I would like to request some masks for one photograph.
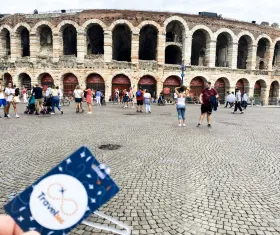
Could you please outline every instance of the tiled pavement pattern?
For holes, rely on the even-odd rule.
[[[85,144],[93,150],[99,160],[111,166],[113,177],[121,189],[120,193],[100,210],[134,227],[132,234],[210,234],[267,234],[280,234],[280,108],[249,108],[244,115],[236,114],[231,116],[230,109],[221,108],[213,116],[213,128],[209,131],[204,124],[199,130],[196,126],[199,114],[199,106],[189,105],[187,109],[188,125],[184,128],[177,128],[175,106],[153,107],[152,114],[136,114],[135,110],[125,110],[117,106],[107,105],[107,107],[94,107],[94,115],[76,114],[72,108],[65,108],[65,114],[41,117],[23,115],[20,119],[0,120],[1,129],[0,166],[0,208],[6,201],[9,193],[20,191],[63,159],[74,150]],[[107,234],[80,224],[71,234]],[[113,151],[98,150],[98,145],[110,143],[123,145],[121,149]],[[89,220],[104,222],[93,217]]]

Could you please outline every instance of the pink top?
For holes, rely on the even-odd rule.
[[[86,92],[86,102],[88,103],[92,103],[92,90],[90,89],[89,88]]]

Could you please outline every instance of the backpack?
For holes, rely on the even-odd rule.
[[[142,94],[140,90],[138,91],[137,91],[136,95],[137,97],[141,97]]]
[[[86,90],[84,93],[84,98],[86,98],[87,94]]]
[[[19,92],[20,94],[19,89],[20,88],[16,88],[15,91],[15,96],[19,96]]]

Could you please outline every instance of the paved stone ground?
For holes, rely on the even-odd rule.
[[[230,115],[230,109],[221,108],[213,116],[213,128],[210,130],[203,126],[199,129],[195,127],[199,116],[199,106],[189,105],[187,109],[188,125],[184,128],[177,128],[175,106],[153,107],[152,114],[136,114],[135,110],[125,110],[117,106],[107,105],[107,107],[94,107],[94,115],[76,114],[72,107],[65,108],[65,114],[41,117],[22,115],[20,119],[0,119],[1,146],[0,150],[0,212],[3,212],[2,206],[7,200],[7,195],[12,192],[19,192],[77,148],[85,144],[93,150],[99,160],[112,167],[112,176],[121,188],[121,192],[100,210],[119,219],[134,228],[132,234],[239,234],[280,234],[280,108],[249,108],[244,115]],[[106,234],[80,224],[71,234]],[[110,143],[123,145],[121,149],[113,151],[98,150],[98,145]],[[90,221],[104,222],[93,216]]]

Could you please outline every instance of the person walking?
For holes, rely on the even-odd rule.
[[[146,113],[151,113],[151,99],[152,99],[151,95],[147,89],[145,90],[144,99],[144,103],[146,107]]]
[[[12,104],[14,95],[15,94],[15,90],[12,87],[12,83],[8,83],[8,87],[5,88],[5,93],[7,104],[4,108],[4,117],[9,118],[10,118],[9,112],[11,104]]]
[[[178,115],[178,126],[181,127],[181,126],[185,127],[185,123],[186,117],[185,118],[186,104],[186,99],[188,90],[186,86],[182,85],[182,86],[175,88],[175,92],[177,96],[177,103],[176,107]]]
[[[240,110],[240,114],[243,114],[244,113],[241,107],[241,93],[239,89],[237,87],[236,92],[236,99],[234,111],[233,110],[232,114],[236,114],[235,113],[237,110],[238,109]]]
[[[97,106],[101,106],[101,96],[102,94],[100,90],[98,88],[95,95],[96,97]]]
[[[35,98],[35,105],[36,111],[35,115],[40,115],[40,112],[42,108],[43,100],[43,91],[42,87],[40,87],[38,83],[37,85],[36,83],[35,88],[33,88],[33,91],[32,91]]]
[[[132,87],[130,87],[128,95],[129,97],[129,108],[134,108],[134,99],[133,101],[134,97],[133,91]]]
[[[24,86],[21,92],[23,100],[23,103],[26,104],[28,102],[27,97],[27,90]]]
[[[178,95],[176,94],[176,90],[173,95],[173,104],[176,104],[177,103]]]
[[[17,104],[20,103],[20,99],[19,97],[20,93],[19,88],[18,89],[14,83],[13,87],[14,91],[13,101],[12,99],[12,104],[14,111],[16,119],[17,118],[19,118],[19,116],[17,112]]]
[[[92,105],[93,99],[92,97],[93,93],[89,86],[87,86],[85,91],[86,93],[86,102],[88,105],[88,113],[86,114],[92,114]]]
[[[53,87],[50,94],[52,97],[52,111],[51,113],[52,115],[55,114],[55,107],[57,107],[57,108],[61,113],[62,114],[63,114],[63,110],[62,112],[60,105],[60,100],[59,87],[57,86],[58,87],[53,86]]]
[[[201,111],[200,120],[197,126],[198,127],[200,127],[201,126],[205,116],[205,114],[207,114],[207,118],[208,128],[211,128],[211,122],[212,106],[210,101],[211,97],[215,96],[217,100],[219,97],[219,96],[217,92],[214,88],[211,87],[211,82],[207,82],[206,84],[206,88],[202,90],[202,91],[199,97],[199,100],[201,104]]]
[[[140,88],[136,93],[137,107],[137,111],[135,112],[141,112],[142,114],[142,109],[144,97],[144,93],[142,88]]]
[[[125,88],[123,91],[124,96],[123,97],[123,102],[124,104],[123,108],[128,108],[129,98],[129,93]]]
[[[246,110],[248,103],[248,99],[247,92],[245,91],[242,97],[242,105],[240,106],[244,107],[244,110]]]
[[[81,108],[82,113],[83,111],[84,113],[84,109],[83,109],[81,104],[83,95],[83,91],[82,91],[80,86],[78,85],[77,85],[73,93],[74,99],[75,97],[76,107],[76,113],[79,113]]]
[[[117,88],[116,87],[115,92],[114,103],[117,103],[118,106],[119,103],[119,89]]]
[[[7,104],[7,102],[5,98],[5,93],[4,93],[2,85],[0,83],[0,107],[3,106],[4,108],[4,117],[5,115],[5,107]],[[1,115],[0,117],[1,119]]]

